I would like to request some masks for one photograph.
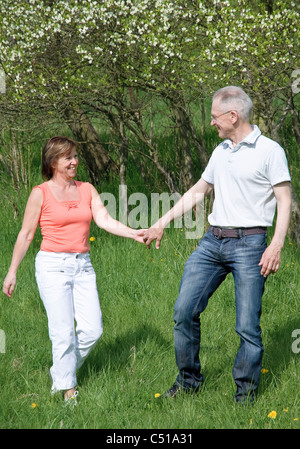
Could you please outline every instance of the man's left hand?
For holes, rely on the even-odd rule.
[[[266,249],[263,254],[259,263],[259,266],[261,266],[261,274],[265,277],[266,277],[270,274],[275,273],[278,271],[280,265],[281,259],[281,248],[276,245],[272,245],[272,242]]]

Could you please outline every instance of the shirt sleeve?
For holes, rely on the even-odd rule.
[[[272,186],[282,182],[289,181],[291,180],[291,178],[288,167],[287,159],[284,151],[281,146],[277,145],[277,146],[273,147],[271,151],[266,165],[266,176],[269,180]]]

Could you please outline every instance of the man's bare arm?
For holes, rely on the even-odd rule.
[[[265,278],[270,274],[278,271],[281,259],[281,252],[288,229],[291,211],[291,193],[290,182],[285,182],[278,184],[273,187],[275,196],[277,201],[277,217],[274,235],[269,245],[266,249],[262,256],[259,264],[261,267],[261,273]]]
[[[144,236],[144,241],[149,248],[152,241],[156,239],[156,248],[159,249],[160,245],[164,232],[165,227],[169,225],[172,221],[180,217],[192,209],[198,203],[203,200],[204,196],[211,192],[213,189],[213,185],[208,183],[201,178],[200,180],[184,194],[180,200],[163,216],[153,225],[147,230]]]

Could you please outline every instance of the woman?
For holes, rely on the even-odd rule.
[[[36,257],[36,278],[41,298],[47,313],[49,328],[49,334],[52,344],[53,364],[50,370],[52,381],[52,392],[63,391],[65,400],[69,403],[77,403],[76,372],[83,362],[102,334],[102,318],[96,284],[96,276],[89,257],[89,234],[92,217],[98,226],[113,234],[134,239],[139,242],[143,243],[144,230],[134,230],[115,220],[109,215],[96,190],[90,183],[79,182],[74,179],[78,163],[78,159],[75,142],[71,138],[57,136],[50,139],[45,146],[42,153],[42,175],[47,181],[33,188],[28,200],[21,229],[18,235],[14,249],[11,264],[3,286],[3,292],[10,298],[15,288],[17,270],[29,247],[39,222],[43,238],[40,250]]]

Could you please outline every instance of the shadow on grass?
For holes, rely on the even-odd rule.
[[[261,387],[261,392],[266,391],[274,383],[274,379],[280,379],[282,372],[290,363],[293,358],[299,356],[293,352],[292,347],[293,340],[292,335],[293,330],[300,328],[300,324],[299,319],[296,318],[275,326],[268,336],[269,343],[265,345],[265,350],[263,362],[263,366],[274,374],[270,376],[263,377],[263,381]]]
[[[152,353],[145,347],[149,341],[152,349],[159,347],[161,352],[170,348],[170,341],[165,339],[156,327],[145,325],[140,325],[138,328],[121,333],[118,334],[113,341],[111,336],[108,337],[110,341],[101,338],[97,345],[93,350],[85,363],[80,370],[78,374],[81,384],[85,381],[89,375],[89,368],[92,368],[92,370],[97,371],[112,369],[119,370],[128,366],[132,363],[130,359],[134,357],[139,353],[146,354],[150,357]]]
[[[114,370],[118,371],[130,366],[132,362],[132,358],[137,354],[139,358],[144,357],[149,361],[152,354],[156,351],[161,353],[165,351],[171,351],[173,357],[173,350],[170,346],[170,339],[166,339],[157,327],[146,325],[140,325],[138,328],[121,332],[114,338],[110,335],[101,339],[90,355],[78,374],[80,384],[86,383],[90,375],[90,370],[95,372]],[[265,350],[263,362],[263,367],[268,369],[274,375],[270,376],[261,376],[260,389],[260,394],[274,386],[274,381],[280,379],[282,371],[288,366],[293,357],[298,356],[292,352],[292,345],[293,341],[292,334],[293,330],[300,327],[299,320],[294,319],[277,326],[270,332],[268,337],[269,343],[265,345]],[[214,366],[214,378],[224,374],[224,365],[228,366],[228,357],[221,358],[218,366]],[[207,381],[210,377],[211,373],[209,368],[207,368]],[[209,351],[209,348],[204,346],[202,351]],[[233,355],[232,362],[235,360]]]

